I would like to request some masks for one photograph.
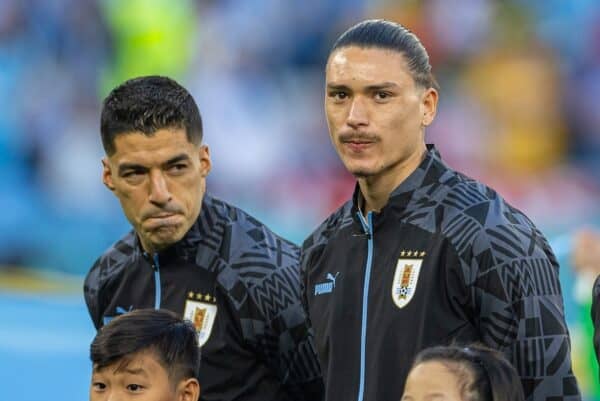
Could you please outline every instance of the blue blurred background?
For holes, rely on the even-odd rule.
[[[589,308],[591,283],[578,278],[570,263],[572,235],[581,225],[600,223],[600,8],[598,0],[507,0],[420,1],[312,0],[289,2],[274,0],[1,0],[0,5],[0,267],[0,400],[86,400],[89,378],[88,346],[94,334],[81,294],[82,277],[100,253],[129,229],[116,200],[101,184],[100,102],[111,88],[128,78],[149,73],[173,76],[192,92],[201,110],[214,165],[208,184],[211,192],[251,212],[281,234],[299,243],[321,220],[350,196],[353,183],[330,146],[323,110],[323,69],[329,49],[336,37],[351,24],[368,17],[388,18],[402,23],[418,34],[430,53],[434,71],[442,87],[439,114],[427,134],[450,165],[490,184],[537,223],[550,239],[562,263],[561,274],[576,373],[587,400],[600,400],[600,392],[590,336]]]

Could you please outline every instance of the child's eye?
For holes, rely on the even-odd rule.
[[[128,386],[127,384],[127,389],[132,392],[138,392],[142,390],[143,388],[144,387],[138,384],[129,384]]]

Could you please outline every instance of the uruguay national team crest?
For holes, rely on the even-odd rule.
[[[190,300],[186,300],[184,315],[184,319],[191,321],[197,331],[199,346],[203,346],[209,338],[214,324],[217,312],[217,307],[215,304]]]
[[[391,294],[394,302],[399,308],[402,308],[410,302],[416,290],[421,266],[423,259],[416,259],[400,258],[398,260],[394,276]],[[424,256],[424,253],[415,252],[415,256]],[[402,252],[402,256],[406,252]]]

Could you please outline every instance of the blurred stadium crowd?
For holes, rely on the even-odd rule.
[[[101,251],[129,229],[116,200],[100,183],[102,149],[99,137],[100,101],[114,85],[134,76],[157,73],[174,77],[194,94],[204,120],[206,141],[212,152],[213,170],[208,182],[209,191],[255,214],[276,231],[297,242],[351,194],[353,184],[330,146],[322,105],[324,64],[333,39],[350,25],[366,17],[389,18],[410,27],[426,45],[442,91],[438,117],[427,133],[449,164],[495,187],[513,204],[527,213],[551,237],[585,224],[600,223],[600,4],[597,0],[463,0],[457,3],[444,0],[306,0],[299,2],[268,0],[100,0],[1,0],[0,5],[0,177],[0,266],[25,266],[83,275]],[[565,290],[566,303],[572,302]]]

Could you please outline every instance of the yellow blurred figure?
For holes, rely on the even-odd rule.
[[[101,3],[102,11],[112,36],[114,55],[113,62],[103,74],[102,85],[102,95],[108,93],[109,89],[130,78],[145,75],[164,75],[175,78],[182,77],[187,70],[193,55],[193,48],[195,36],[196,12],[192,0],[129,0],[125,1],[109,0]]]
[[[487,133],[489,141],[488,156],[494,166],[509,174],[535,173],[553,166],[564,158],[566,147],[565,129],[560,107],[558,85],[559,79],[553,58],[543,50],[534,47],[526,49],[512,49],[506,48],[494,49],[475,58],[465,73],[466,85],[470,91],[481,103],[491,119],[491,132]]]

